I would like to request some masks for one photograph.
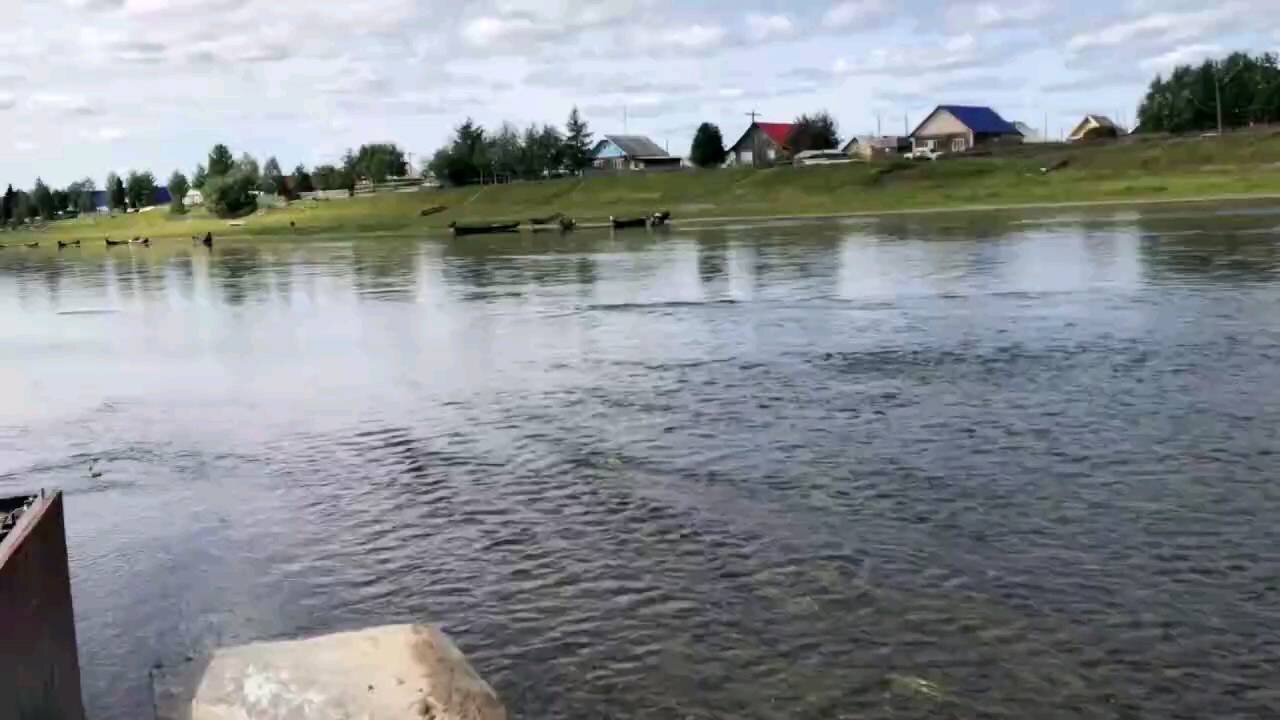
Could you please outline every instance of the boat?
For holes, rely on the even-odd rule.
[[[650,226],[661,226],[666,224],[670,220],[671,216],[670,211],[664,210],[652,214],[649,218],[649,222]]]
[[[426,208],[420,211],[420,217],[426,217],[446,211],[448,208],[445,206],[438,205],[432,207]]]
[[[453,222],[449,225],[455,236],[518,232],[520,222],[508,222],[473,224],[460,224]]]
[[[648,218],[644,217],[632,218],[620,218],[611,216],[610,219],[611,226],[615,229],[621,229],[647,227],[648,222]]]
[[[35,248],[39,247],[39,243],[38,241],[34,241],[25,244],[25,247],[30,248]]]
[[[105,243],[107,247],[111,247],[128,244],[128,241],[113,241],[109,239],[105,239]]]
[[[534,233],[555,230],[562,232],[569,232],[576,228],[576,219],[560,216],[559,218],[542,222],[534,222],[531,220],[531,229]]]
[[[530,224],[535,226],[540,225],[550,225],[560,222],[564,217],[563,213],[558,212],[551,215],[543,217],[533,218],[529,220]]]

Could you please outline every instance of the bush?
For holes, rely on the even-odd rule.
[[[235,170],[224,176],[209,176],[203,191],[206,206],[217,216],[223,218],[233,218],[251,213],[257,209],[257,201],[252,192],[256,186],[254,178],[248,174]]]

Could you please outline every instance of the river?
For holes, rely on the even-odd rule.
[[[149,248],[0,249],[0,492],[59,486],[67,492],[68,535],[86,703],[92,720],[149,718],[148,667],[217,646],[420,619],[443,624],[519,718],[1143,718],[1276,716],[1280,632],[1280,483],[1280,206],[1239,205],[819,222],[455,240],[381,237],[220,242],[212,252],[183,242]]]

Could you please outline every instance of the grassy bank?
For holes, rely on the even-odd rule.
[[[721,170],[560,180],[382,195],[338,201],[298,202],[285,209],[267,210],[244,219],[244,227],[234,227],[199,210],[176,217],[161,209],[135,215],[85,218],[55,223],[43,229],[22,231],[55,239],[148,236],[154,238],[187,237],[210,231],[223,236],[389,232],[441,232],[450,221],[520,219],[561,211],[583,222],[604,221],[610,215],[639,214],[663,208],[672,210],[678,221],[702,218],[789,216],[1070,203],[1162,201],[1211,197],[1280,195],[1280,132],[1270,130],[1235,134],[1222,138],[1170,138],[1085,147],[1027,146],[988,156],[955,158],[930,163]],[[422,219],[419,210],[434,205],[446,205],[449,211]],[[1063,161],[1068,165],[1048,175],[1039,170]]]

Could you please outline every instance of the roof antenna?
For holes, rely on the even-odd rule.
[[[752,124],[755,124],[760,114],[753,110],[745,114],[751,118]]]

